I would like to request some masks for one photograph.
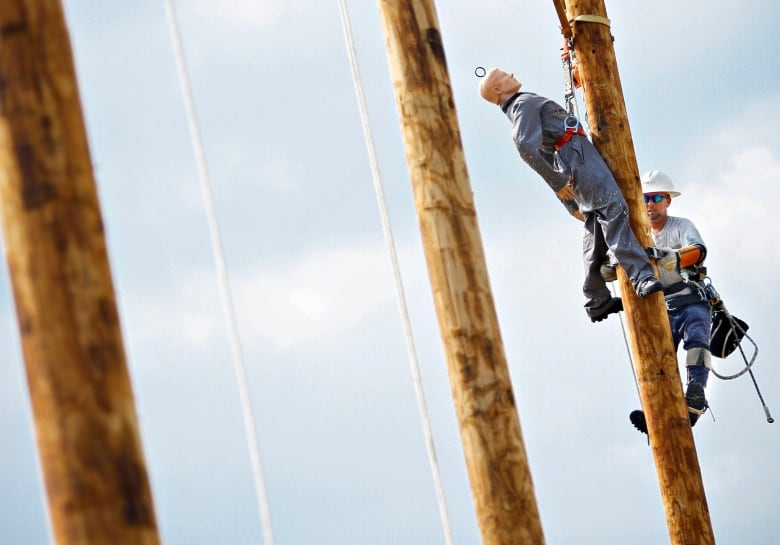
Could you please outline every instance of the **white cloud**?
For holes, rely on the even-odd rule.
[[[243,273],[231,275],[231,288],[243,343],[248,344],[259,338],[284,350],[301,343],[330,341],[346,330],[355,326],[396,297],[388,254],[383,244],[365,244],[357,246],[340,246],[327,249],[321,248],[301,257],[296,261],[270,267],[258,265]],[[181,288],[163,295],[130,297],[125,304],[133,326],[131,332],[134,343],[159,339],[196,349],[206,348],[225,332],[224,315],[215,274],[210,271],[192,271],[174,283]],[[405,277],[405,290],[411,288],[416,282]]]
[[[780,243],[767,228],[774,216],[774,210],[780,195],[780,155],[764,143],[773,141],[761,135],[770,131],[770,126],[756,127],[754,123],[764,108],[761,103],[748,108],[739,118],[725,121],[722,129],[703,141],[700,150],[694,152],[682,176],[689,182],[682,185],[685,196],[675,203],[680,209],[671,212],[694,218],[712,253],[729,253],[727,263],[742,266],[747,263],[755,265],[776,266],[780,261]]]
[[[176,282],[181,288],[177,291],[169,292],[165,295],[131,297],[126,304],[133,323],[132,333],[135,339],[142,342],[154,339],[166,339],[171,342],[198,349],[210,346],[222,325],[222,313],[215,282],[214,275],[206,272],[197,272]]]
[[[734,250],[747,257],[765,254],[770,258],[780,259],[780,249],[776,237],[762,236],[773,214],[777,199],[780,195],[777,185],[780,180],[780,161],[768,148],[756,147],[738,151],[731,156],[728,166],[717,179],[691,187],[691,196],[696,199],[696,205],[699,209],[699,215],[709,226],[708,230]]]
[[[288,3],[276,0],[258,2],[254,0],[225,0],[218,2],[210,0],[197,0],[194,5],[194,12],[199,16],[213,21],[218,20],[226,21],[233,26],[248,28],[255,27],[269,28],[279,21],[283,14],[290,11],[291,7]]]
[[[366,244],[359,246],[343,246],[318,250],[293,263],[278,267],[273,270],[259,266],[237,281],[235,291],[242,327],[281,348],[288,348],[296,344],[329,340],[359,323],[395,297],[390,265],[385,247],[380,244]]]

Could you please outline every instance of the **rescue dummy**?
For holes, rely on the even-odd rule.
[[[530,92],[521,92],[522,85],[512,74],[493,67],[485,75],[480,84],[480,95],[487,101],[499,106],[512,123],[512,137],[522,159],[541,176],[572,215],[584,222],[583,256],[586,276],[583,286],[586,312],[593,322],[598,322],[623,309],[621,299],[613,296],[599,271],[609,251],[625,272],[637,294],[641,297],[663,290],[663,284],[657,279],[645,250],[639,243],[629,225],[628,207],[611,172],[584,132],[577,119],[552,100]]]

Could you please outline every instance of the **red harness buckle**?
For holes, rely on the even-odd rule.
[[[577,130],[571,129],[567,129],[561,137],[554,143],[554,148],[556,152],[567,143],[568,143],[575,134],[582,136],[587,136],[586,133],[580,125]]]

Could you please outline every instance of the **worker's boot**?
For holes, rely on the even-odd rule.
[[[696,347],[688,350],[686,359],[687,379],[687,385],[685,397],[688,408],[691,425],[693,426],[708,407],[705,395],[705,389],[708,379],[711,363],[711,355],[709,349]]]
[[[698,420],[698,418],[706,412],[707,404],[704,387],[700,382],[690,382],[687,387],[685,397],[688,408],[690,421],[693,427]]]
[[[641,410],[635,410],[630,413],[630,420],[636,429],[644,434],[648,434],[646,420],[644,412]]]

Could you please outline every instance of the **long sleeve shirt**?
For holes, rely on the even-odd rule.
[[[568,183],[569,177],[556,169],[554,144],[564,133],[564,120],[569,113],[561,106],[552,100],[530,92],[519,92],[502,103],[501,107],[512,123],[512,136],[521,158],[542,177],[552,190],[557,193]],[[570,212],[578,210],[578,204],[573,200],[559,199]]]

